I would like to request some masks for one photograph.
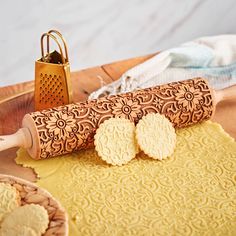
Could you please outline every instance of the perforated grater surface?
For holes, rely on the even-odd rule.
[[[70,74],[70,68],[69,66],[67,48],[65,42],[61,34],[58,31],[52,30],[42,35],[41,40],[42,58],[36,61],[35,66],[35,110],[41,110],[49,108],[67,104],[71,102],[71,97]],[[59,48],[60,52],[54,51],[49,54],[49,37],[53,39],[57,44]],[[62,40],[64,46],[66,57],[64,57],[61,46],[56,38],[52,33],[56,33]],[[47,37],[47,54],[48,55],[44,56],[43,40],[46,35]]]
[[[60,74],[59,76],[55,75],[50,75],[40,73],[40,92],[39,103],[43,105],[43,104],[51,106],[57,106],[66,104],[64,92],[65,89],[62,88],[66,86],[66,85],[63,80],[62,81]]]

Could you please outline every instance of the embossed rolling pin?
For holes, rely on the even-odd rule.
[[[210,88],[206,80],[199,78],[183,81],[140,90],[130,93],[115,95],[89,101],[72,104],[46,110],[33,112],[24,116],[21,128],[14,134],[6,136],[0,136],[0,151],[16,146],[26,148],[31,157],[35,159],[44,159],[49,157],[56,156],[88,148],[93,146],[93,138],[96,130],[103,121],[112,117],[121,117],[126,118],[136,123],[147,113],[160,113],[165,115],[172,122],[175,127],[183,127],[197,123],[211,118],[215,109],[215,106],[219,101],[231,98],[236,97],[236,85],[225,89],[216,91]]]

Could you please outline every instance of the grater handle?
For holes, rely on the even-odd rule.
[[[16,133],[9,135],[0,136],[0,151],[2,151],[13,147],[17,147],[30,148],[32,145],[32,138],[30,132],[28,128],[20,128]]]
[[[50,37],[56,42],[59,48],[61,56],[62,62],[64,65],[65,63],[65,59],[61,46],[58,41],[56,37],[53,35],[48,33],[44,33],[41,37],[41,52],[43,60],[45,58],[44,53],[44,46],[43,41],[45,36]]]
[[[69,61],[68,54],[67,45],[65,40],[61,33],[59,31],[55,30],[51,29],[53,30],[49,30],[48,32],[49,34],[53,33],[57,34],[63,43],[65,54],[67,63]],[[50,39],[48,35],[47,37],[47,53],[49,54],[50,49],[49,46],[49,39]]]

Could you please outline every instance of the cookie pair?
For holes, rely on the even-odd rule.
[[[166,158],[173,153],[175,147],[176,141],[176,134],[172,124],[165,116],[158,114],[151,113],[143,117],[136,126],[133,123],[126,119],[120,118],[112,118],[104,122],[97,130],[95,137],[95,148],[101,158],[108,163],[114,165],[118,165],[120,166],[127,163],[134,158],[140,149],[146,154],[150,157],[156,159],[161,160]]]

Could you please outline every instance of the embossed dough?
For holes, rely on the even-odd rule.
[[[202,235],[235,235],[236,230],[235,217],[236,203],[235,199],[236,193],[236,142],[218,124],[210,122],[205,122],[188,128],[176,129],[177,139],[175,150],[171,157],[163,161],[150,160],[142,152],[128,164],[121,167],[117,166],[110,167],[100,159],[94,149],[85,150],[61,157],[52,158],[42,162],[31,159],[24,149],[20,149],[17,153],[17,163],[27,167],[32,167],[39,177],[37,184],[51,192],[65,207],[69,215],[70,235],[100,235],[104,236],[119,235]]]
[[[101,124],[96,133],[95,138],[95,148],[101,158],[108,163],[114,165],[120,165],[128,163],[132,159],[133,159],[138,152],[138,146],[135,139],[135,125],[128,120],[121,118],[112,118],[108,120]]]
[[[38,235],[39,236],[45,232],[48,226],[49,221],[48,216],[48,214],[44,207],[41,206],[36,204],[28,204],[30,205],[26,205],[16,208],[4,218],[1,225],[0,234],[2,236],[10,236],[9,232],[10,233],[15,236],[21,235],[22,227],[24,227],[24,233],[27,235],[26,233],[30,234],[30,232],[34,231],[34,235]]]
[[[20,204],[20,199],[19,192],[12,186],[10,184],[0,183],[0,222],[1,222],[5,215],[10,212],[15,208],[19,206]]]
[[[161,160],[169,156],[173,153],[176,143],[176,135],[175,130],[172,125],[170,121],[163,115],[151,113],[143,117],[139,122],[136,127],[136,138],[141,150],[150,157]]]

